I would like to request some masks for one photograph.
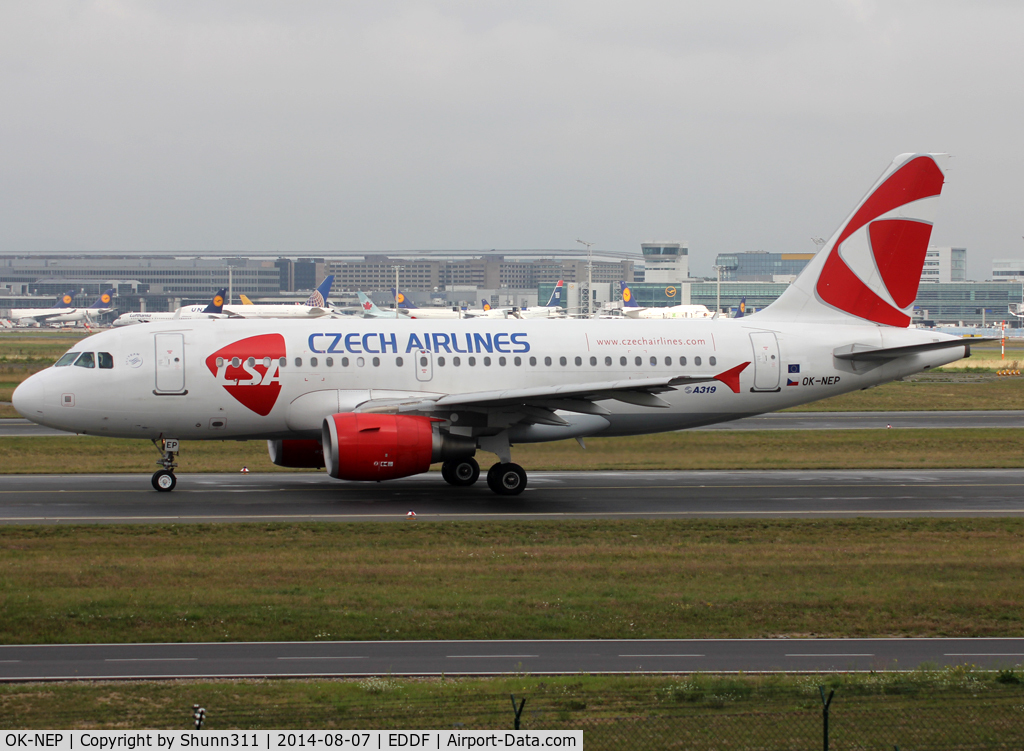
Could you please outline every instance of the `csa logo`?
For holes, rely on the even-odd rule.
[[[136,352],[128,355],[126,359],[126,365],[133,368],[138,368],[142,366],[144,361],[142,355]]]
[[[206,364],[211,373],[227,392],[248,409],[262,416],[268,415],[275,405],[281,390],[280,359],[286,356],[285,340],[280,334],[266,334],[240,340],[226,346],[206,358]]]

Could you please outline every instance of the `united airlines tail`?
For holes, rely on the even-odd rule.
[[[620,284],[621,294],[624,308],[636,308],[640,307],[634,300],[630,289],[626,281],[621,281]]]
[[[115,290],[111,288],[102,293],[96,301],[90,307],[90,309],[94,309],[109,308],[114,294]]]
[[[903,154],[896,158],[846,220],[777,301],[758,313],[758,319],[768,320],[849,323],[869,323],[906,328],[911,321],[911,309],[916,296],[944,176],[942,167],[948,154]]]
[[[327,302],[333,283],[334,275],[328,275],[321,283],[305,302],[305,305],[310,307],[327,308]]]
[[[398,289],[392,288],[391,290],[396,303],[397,308],[404,309],[414,309],[417,307],[410,303]]]
[[[564,280],[558,280],[545,307],[561,307],[562,293],[564,284]]]
[[[221,288],[213,297],[209,305],[201,312],[207,314],[221,314],[223,311],[223,307],[228,288]]]

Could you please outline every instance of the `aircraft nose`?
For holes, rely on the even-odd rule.
[[[29,419],[42,415],[45,391],[41,378],[37,375],[33,375],[21,383],[13,392],[12,403],[15,409],[23,416]]]

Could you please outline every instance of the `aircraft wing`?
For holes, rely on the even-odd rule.
[[[40,323],[44,323],[50,319],[62,316],[66,316],[75,313],[77,309],[73,308],[65,309],[49,309],[36,314],[22,315],[18,316],[18,320],[34,320]],[[20,311],[23,313],[26,311]]]
[[[739,373],[748,366],[748,362],[717,375],[697,376],[673,376],[503,390],[404,398],[371,400],[360,405],[356,411],[386,413],[446,414],[455,411],[512,413],[509,422],[531,422],[553,425],[565,425],[566,421],[554,413],[557,410],[600,415],[611,414],[606,408],[597,403],[609,399],[651,408],[668,408],[670,404],[656,395],[685,385],[721,381],[738,392]]]

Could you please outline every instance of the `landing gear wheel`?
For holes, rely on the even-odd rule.
[[[152,484],[155,489],[160,492],[168,492],[174,489],[176,485],[176,477],[170,470],[159,470],[152,475]]]
[[[472,457],[454,461],[445,462],[442,466],[442,476],[450,485],[463,487],[473,485],[478,479],[480,474],[480,467],[476,460]]]
[[[527,484],[527,476],[525,470],[519,465],[512,463],[499,463],[492,466],[488,472],[487,479],[488,485],[496,494],[510,496],[518,495],[523,492]]]

